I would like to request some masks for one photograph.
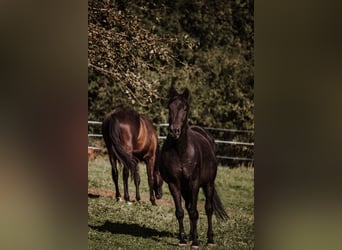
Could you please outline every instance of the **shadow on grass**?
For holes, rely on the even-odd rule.
[[[178,244],[173,244],[169,242],[167,242],[162,239],[159,238],[162,237],[168,237],[172,238],[177,239],[176,233],[173,233],[165,231],[160,231],[142,226],[137,224],[131,224],[112,222],[106,221],[103,225],[99,226],[95,226],[89,225],[88,226],[94,230],[102,232],[110,232],[113,234],[123,234],[130,235],[136,237],[140,237],[152,239],[159,242],[163,241],[165,245],[166,244],[173,246],[178,246]]]
[[[92,199],[96,198],[99,198],[100,196],[101,195],[96,195],[88,193],[88,198],[94,198]]]
[[[103,225],[99,226],[94,226],[90,225],[88,226],[94,230],[102,232],[110,232],[113,234],[125,234],[138,237],[149,238],[156,236],[161,237],[175,237],[176,235],[177,234],[165,231],[160,231],[142,226],[137,224],[131,224],[112,222],[106,221]]]

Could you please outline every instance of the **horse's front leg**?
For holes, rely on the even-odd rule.
[[[155,198],[153,190],[154,184],[154,178],[153,174],[155,161],[154,157],[150,157],[152,158],[145,159],[146,166],[148,178],[148,182],[150,194],[150,200],[152,204],[152,205],[156,205]]]
[[[176,210],[175,214],[179,224],[179,241],[180,239],[179,245],[181,246],[185,246],[186,244],[186,235],[184,229],[183,221],[184,217],[184,211],[181,205],[181,196],[180,185],[176,185],[175,183],[169,183],[169,188],[175,203]]]
[[[198,242],[197,223],[199,216],[199,214],[197,208],[197,201],[198,197],[199,187],[192,187],[190,194],[191,192],[191,194],[189,198],[190,200],[188,207],[188,212],[190,220],[190,233],[192,241],[192,248],[198,248],[199,243]]]

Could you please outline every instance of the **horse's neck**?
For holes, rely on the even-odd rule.
[[[188,124],[186,124],[183,128],[183,130],[178,141],[177,142],[177,147],[180,152],[183,152],[183,149],[186,148],[189,142],[188,134],[190,129]]]

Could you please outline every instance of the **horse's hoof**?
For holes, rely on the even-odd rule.
[[[214,243],[207,243],[208,248],[209,247],[213,247],[217,245]]]
[[[198,241],[195,242],[195,244],[191,238],[190,242],[191,246],[191,249],[198,249],[199,248]]]
[[[116,197],[116,201],[121,202],[122,200],[122,198],[120,197]]]
[[[179,246],[183,247],[187,246],[187,243],[185,239],[183,238],[182,237],[179,241]]]
[[[134,202],[128,201],[126,201],[127,205],[132,205],[133,203]]]

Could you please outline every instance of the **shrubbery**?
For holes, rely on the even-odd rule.
[[[180,91],[186,87],[190,89],[192,98],[191,115],[190,123],[210,127],[232,128],[254,130],[254,101],[254,76],[253,72],[254,62],[253,48],[254,44],[254,26],[253,1],[249,0],[217,1],[157,1],[159,2],[145,0],[135,1],[127,1],[89,0],[88,59],[89,80],[88,101],[89,119],[101,121],[106,113],[119,104],[130,106],[149,117],[157,124],[167,121],[166,97],[169,88],[172,84]],[[250,158],[254,155],[250,148],[236,148]],[[241,140],[253,141],[250,134]],[[234,135],[222,135],[228,137],[223,139],[234,139]]]

